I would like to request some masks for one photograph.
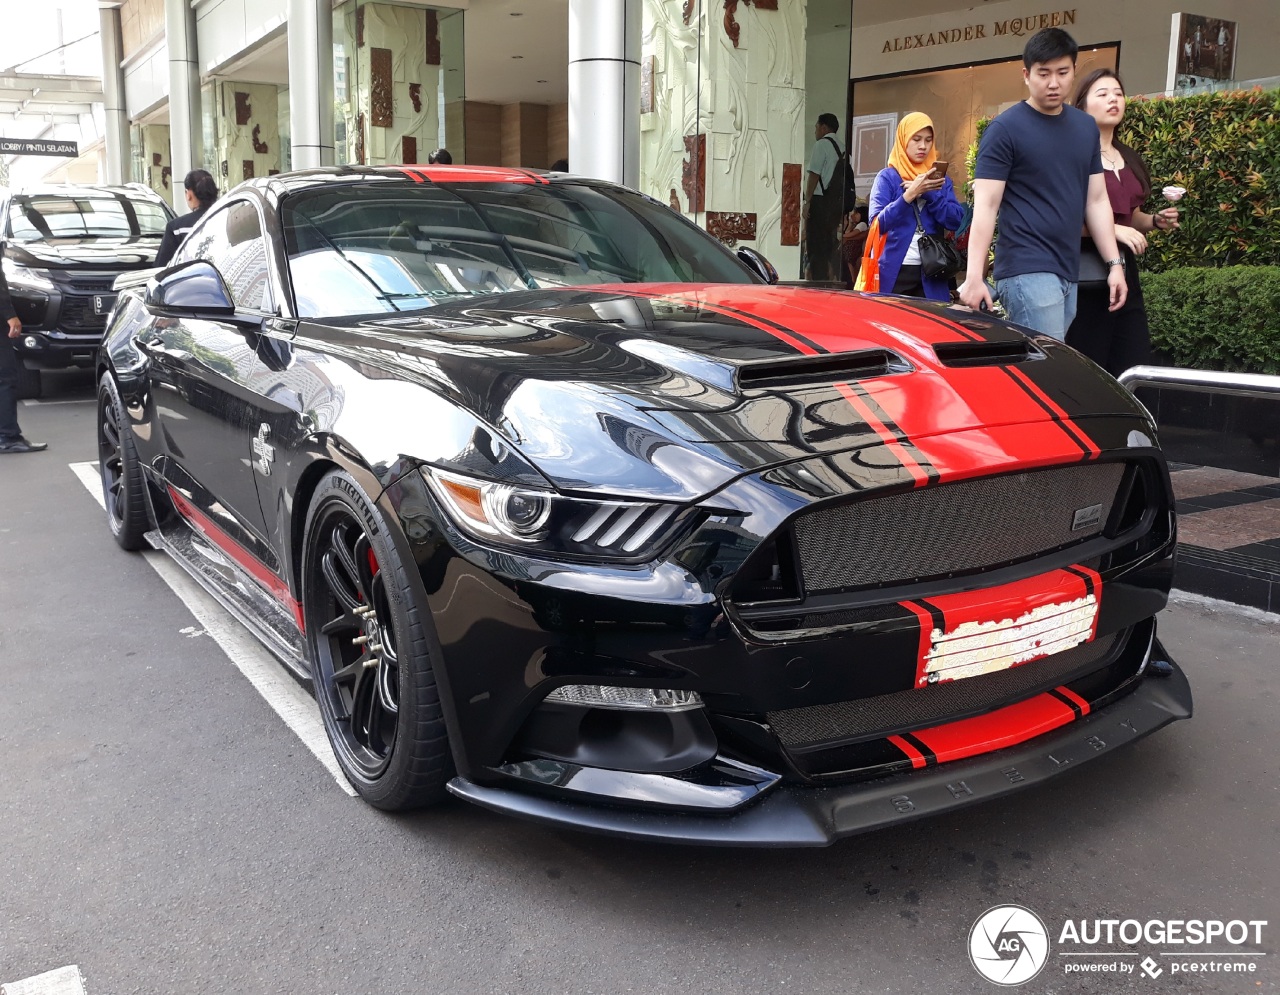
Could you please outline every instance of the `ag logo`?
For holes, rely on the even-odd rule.
[[[1000,985],[1011,986],[1020,985],[1032,979],[1041,971],[1048,959],[1049,943],[1046,927],[1038,916],[1026,908],[1015,905],[1003,905],[988,910],[974,923],[969,936],[969,955],[974,968],[986,979]]]

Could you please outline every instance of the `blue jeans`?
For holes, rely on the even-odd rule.
[[[1077,303],[1077,284],[1066,280],[1055,274],[1042,272],[1018,275],[998,280],[996,286],[998,297],[1011,321],[1063,341],[1076,313]]]

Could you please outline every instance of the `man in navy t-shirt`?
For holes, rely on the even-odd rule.
[[[1110,310],[1121,308],[1127,296],[1124,263],[1117,246],[1112,211],[1105,186],[1097,125],[1090,116],[1066,103],[1073,86],[1078,46],[1066,31],[1049,27],[1032,36],[1024,49],[1024,76],[1030,96],[993,119],[984,132],[975,167],[974,200],[966,279],[959,289],[961,302],[974,309],[992,302],[983,273],[998,214],[1000,227],[994,269],[997,294],[1011,320],[1063,341],[1075,314],[1082,227],[1086,227],[1109,266]]]

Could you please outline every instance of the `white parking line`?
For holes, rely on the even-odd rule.
[[[0,995],[86,995],[83,977],[77,965],[69,965],[25,979],[0,985]]]
[[[20,403],[24,406],[42,406],[97,403],[95,398],[77,398],[75,399],[49,400],[35,399],[23,399]]]
[[[162,551],[146,550],[141,554],[188,608],[198,623],[218,644],[231,661],[259,692],[285,723],[326,768],[343,791],[353,798],[358,795],[340,770],[323,726],[316,703],[283,669],[283,665],[176,563]],[[99,503],[103,505],[102,486],[97,462],[69,463],[71,469]]]

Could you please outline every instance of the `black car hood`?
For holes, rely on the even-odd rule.
[[[1035,344],[1014,327],[964,310],[835,292],[755,286],[628,285],[624,287],[510,293],[398,316],[327,321],[316,346],[407,379],[429,383],[501,433],[559,487],[694,499],[738,475],[806,457],[886,444],[884,425],[858,414],[848,401],[849,383],[918,396],[928,411],[918,430],[924,435],[980,430],[989,422],[934,352],[934,342],[954,340],[961,321],[970,340],[1031,354],[1041,367],[1064,365],[1058,376],[1083,387],[1082,411],[1137,415],[1136,403],[1070,350]],[[1030,421],[1056,417],[1037,408]],[[314,334],[304,326],[300,340]]]
[[[10,242],[5,249],[5,256],[21,265],[40,268],[87,268],[124,270],[153,267],[161,242],[161,235],[149,236],[110,238],[101,237],[83,238],[60,238],[42,241],[24,242]]]

